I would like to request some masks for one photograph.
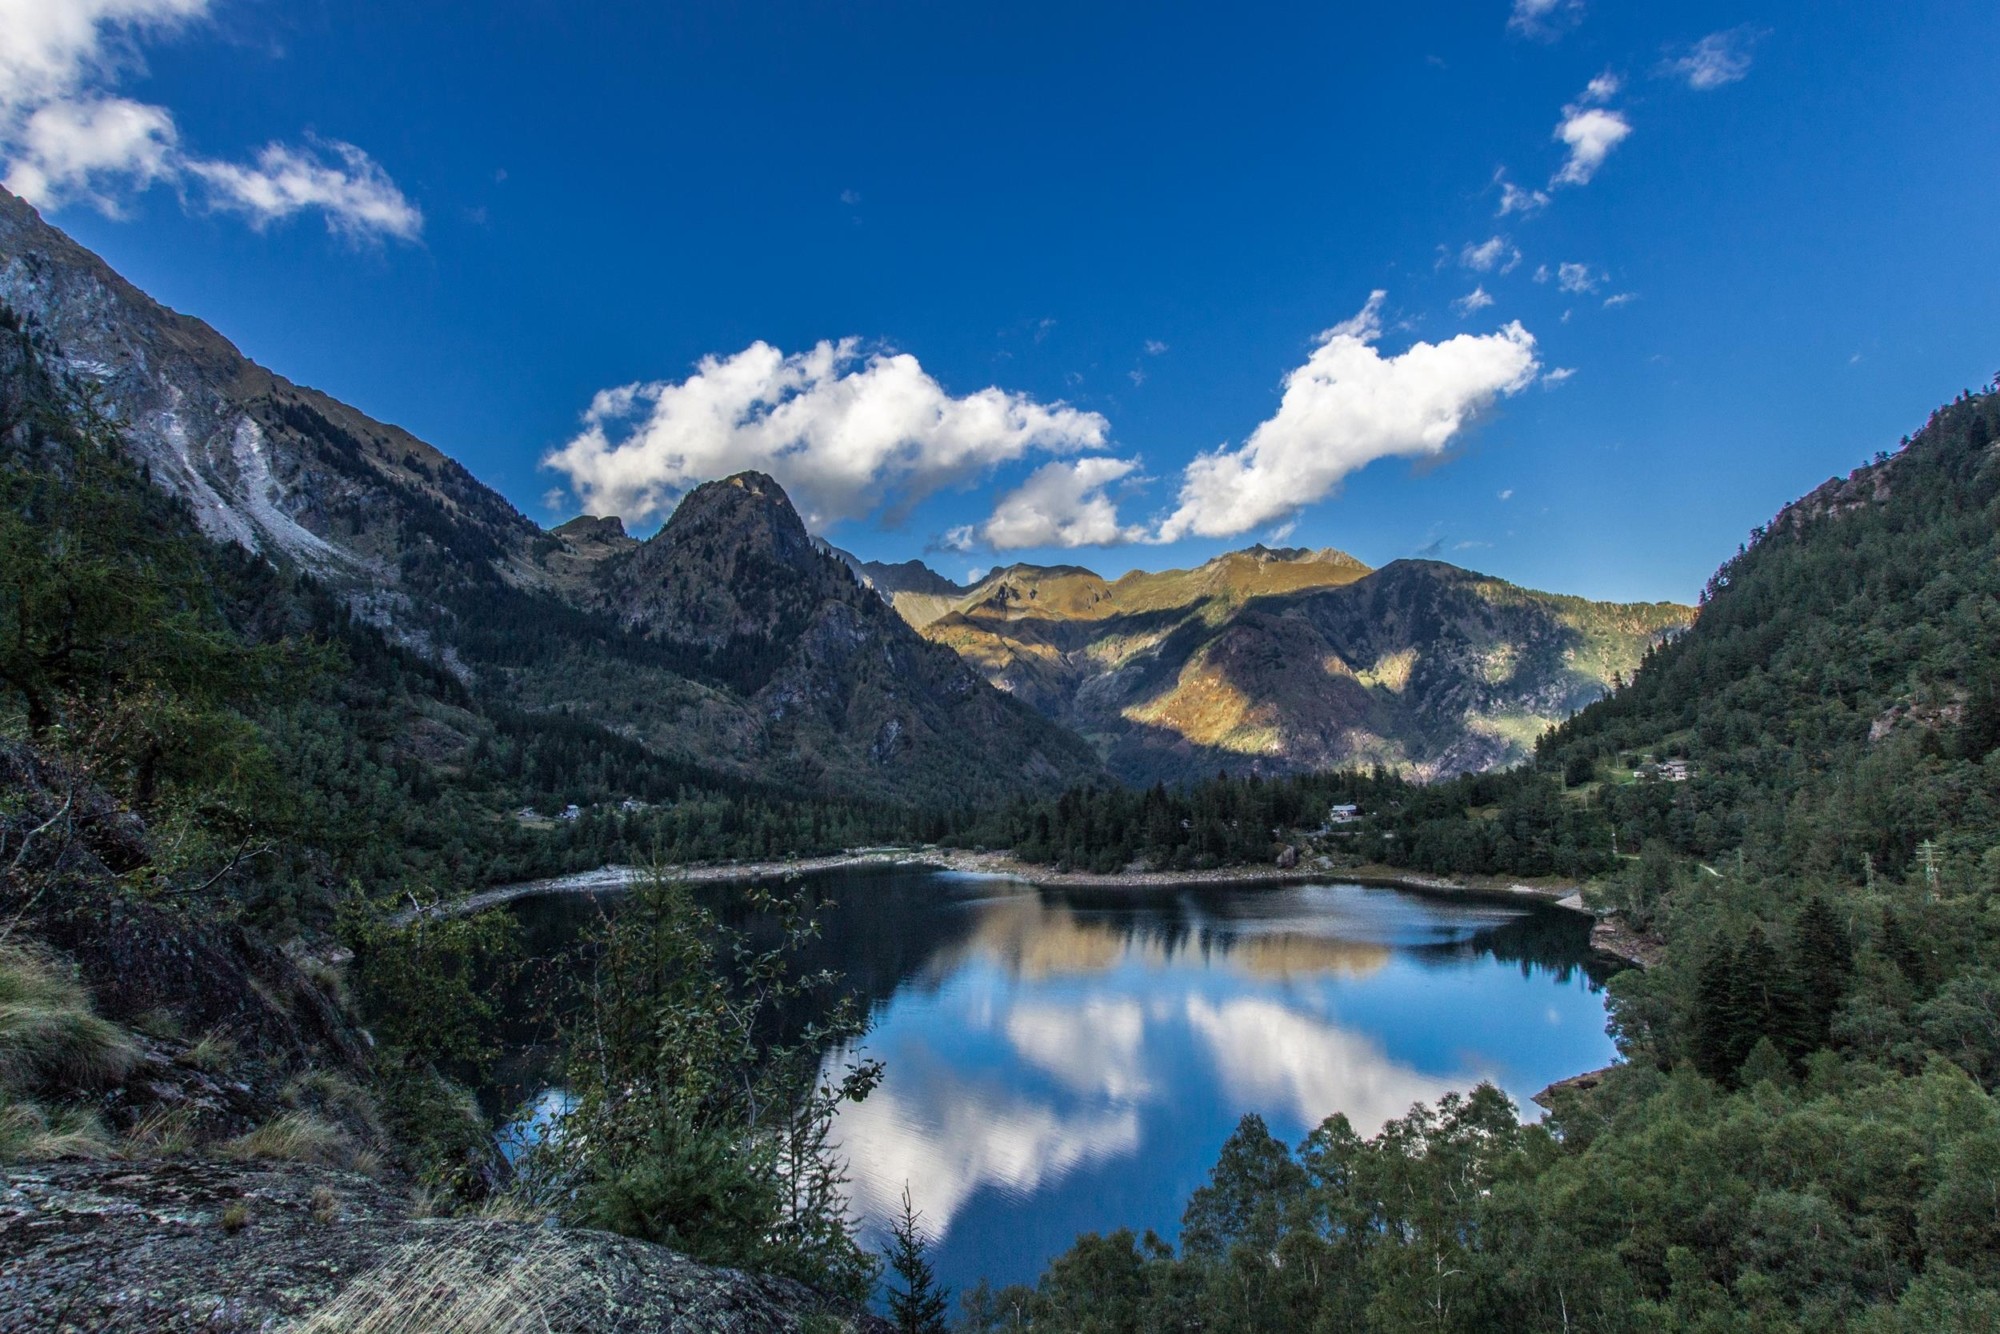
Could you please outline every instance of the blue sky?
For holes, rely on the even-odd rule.
[[[770,467],[834,540],[870,558],[922,556],[953,577],[1007,560],[1076,561],[1107,572],[1187,564],[1260,540],[1343,548],[1373,563],[1424,553],[1545,588],[1611,598],[1693,598],[1714,566],[1784,502],[1914,430],[1932,407],[2000,370],[2000,101],[1991,67],[2000,13],[1990,2],[1619,5],[1589,0],[1342,6],[799,4],[275,4],[265,0],[62,0],[0,0],[0,136],[9,182],[154,296],[212,322],[254,358],[432,440],[545,523],[590,506],[658,519],[689,480],[741,466]]]

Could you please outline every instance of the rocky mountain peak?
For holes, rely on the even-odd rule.
[[[602,517],[583,515],[568,521],[550,530],[552,534],[568,542],[578,543],[613,544],[631,541],[620,518],[616,516]]]
[[[646,545],[702,551],[705,558],[722,558],[733,551],[735,559],[752,558],[796,566],[802,571],[822,576],[838,563],[818,548],[783,488],[771,476],[753,470],[695,487],[682,500],[668,521]]]

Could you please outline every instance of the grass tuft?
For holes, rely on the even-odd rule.
[[[344,1131],[311,1112],[289,1111],[278,1115],[255,1129],[224,1144],[221,1151],[227,1156],[240,1159],[300,1162],[343,1167],[351,1164],[355,1154],[355,1143]]]
[[[176,1157],[191,1152],[198,1143],[195,1115],[184,1108],[156,1108],[139,1119],[125,1137],[124,1156],[158,1158]]]
[[[68,1158],[105,1159],[117,1157],[117,1148],[97,1113],[87,1109],[61,1108],[47,1109],[29,1100],[0,1100],[0,1161],[45,1161]]]
[[[234,1062],[238,1049],[236,1040],[225,1029],[211,1029],[175,1059],[178,1064],[211,1074],[225,1073]]]
[[[16,946],[0,947],[0,1085],[24,1092],[37,1087],[63,1090],[100,1087],[117,1082],[128,1073],[138,1056],[137,1046],[122,1029],[94,1014],[87,991],[49,958]]]

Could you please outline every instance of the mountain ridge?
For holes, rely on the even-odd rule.
[[[1519,762],[1530,754],[1536,737],[1631,673],[1649,648],[1691,623],[1695,609],[1671,603],[1607,603],[1531,590],[1448,563],[1406,558],[1375,569],[1338,549],[1271,548],[1258,544],[1183,570],[1131,571],[1111,581],[1081,566],[1012,564],[961,587],[913,562],[894,567],[842,557],[924,636],[953,648],[993,683],[1091,740],[1115,775],[1132,782],[1194,779],[1229,767],[1276,773],[1374,763],[1423,779]],[[957,596],[929,591],[924,574],[958,591]]]
[[[446,455],[405,432],[255,364],[208,324],[162,307],[11,194],[0,192],[0,303],[16,313],[58,371],[87,386],[117,423],[123,445],[157,486],[185,502],[203,533],[315,578],[362,620],[452,672],[498,708],[587,720],[664,757],[692,762],[725,777],[921,805],[1061,786],[1101,772],[1085,746],[929,649],[894,615],[851,617],[838,632],[816,611],[874,602],[811,543],[781,490],[767,509],[734,515],[785,537],[763,547],[785,570],[764,577],[816,601],[793,616],[703,644],[699,633],[663,636],[641,601],[622,607],[606,570],[628,568],[646,551],[615,518],[586,518],[545,531]],[[860,664],[876,650],[914,665],[907,680],[873,684]],[[808,719],[764,692],[782,672],[791,701],[814,700]],[[699,519],[699,505],[663,528],[669,547]],[[726,587],[715,604],[682,598],[675,608],[732,614]]]

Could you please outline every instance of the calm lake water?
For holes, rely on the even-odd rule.
[[[1018,882],[904,869],[816,877],[812,883],[837,901],[808,965],[838,967],[869,1005],[875,1023],[857,1051],[887,1063],[879,1090],[843,1113],[835,1134],[850,1162],[852,1205],[873,1236],[897,1210],[905,1182],[937,1241],[933,1254],[941,1278],[953,1287],[1030,1280],[1081,1231],[1152,1227],[1171,1240],[1184,1204],[1243,1112],[1259,1112],[1278,1136],[1294,1143],[1328,1114],[1343,1111],[1363,1135],[1420,1102],[1491,1080],[1533,1115],[1528,1098],[1550,1082],[1612,1061],[1600,981],[1586,970],[1588,919],[1538,906],[1431,897],[1345,884],[1151,892],[1038,890]],[[516,903],[532,953],[550,958],[616,899],[560,896]],[[551,1054],[522,1035],[506,1077],[509,1098],[536,1093]]]

